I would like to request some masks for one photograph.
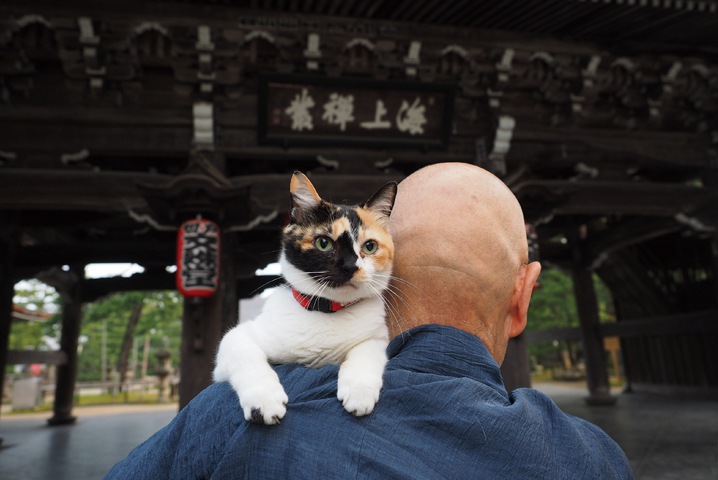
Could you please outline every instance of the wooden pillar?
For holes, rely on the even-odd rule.
[[[67,362],[57,367],[56,387],[53,416],[47,421],[50,426],[64,425],[74,423],[77,418],[72,415],[78,362],[78,340],[80,333],[82,314],[82,289],[84,277],[84,266],[73,265],[70,269],[67,281],[61,290],[62,306],[62,327],[60,343],[60,349],[66,354]]]
[[[212,372],[218,344],[227,328],[236,324],[238,313],[238,301],[236,281],[234,269],[234,246],[236,242],[234,235],[222,233],[221,245],[220,285],[216,293],[208,299],[185,299],[184,308],[180,368],[179,405],[182,408],[212,382]]]
[[[572,241],[573,256],[572,273],[574,294],[582,332],[589,394],[585,401],[590,405],[614,405],[617,399],[610,395],[610,387],[605,353],[602,338],[599,332],[599,324],[598,303],[591,271],[586,268],[587,262],[584,251],[582,240],[577,236]]]
[[[8,243],[0,242],[0,404],[1,406],[3,397],[5,377],[9,347],[9,338],[12,320],[12,310],[14,293],[13,260],[13,255],[14,245],[8,241]],[[3,440],[0,437],[0,446]]]
[[[506,389],[509,392],[518,388],[531,387],[530,366],[527,341],[523,334],[509,340],[507,350],[503,364],[501,366],[501,371]]]

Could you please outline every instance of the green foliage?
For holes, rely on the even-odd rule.
[[[599,312],[599,319],[600,323],[611,323],[616,321],[615,312],[612,295],[609,289],[597,275],[594,275],[594,282],[598,304]]]
[[[137,303],[143,303],[142,312],[135,333],[137,349],[135,378],[139,376],[139,365],[142,361],[145,339],[149,339],[150,351],[148,361],[150,375],[156,363],[155,352],[166,347],[172,354],[173,365],[178,365],[181,335],[182,297],[176,291],[158,291],[156,292],[126,292],[113,294],[94,303],[86,305],[84,310],[81,337],[87,337],[79,357],[78,374],[78,381],[98,381],[102,379],[103,329],[106,353],[107,369],[116,367],[119,358],[122,340],[132,311]]]
[[[105,340],[106,366],[110,369],[117,366],[123,337],[133,308],[139,303],[143,304],[141,316],[134,334],[138,348],[136,378],[140,374],[139,365],[142,361],[145,339],[149,339],[148,373],[152,374],[157,360],[154,353],[166,347],[172,354],[173,365],[178,365],[181,336],[181,321],[183,304],[181,295],[175,291],[158,291],[154,292],[125,292],[113,294],[92,303],[84,305],[80,341],[80,352],[78,364],[78,381],[98,381],[102,379],[103,336]],[[61,297],[53,288],[36,280],[19,282],[16,286],[15,304],[32,311],[55,313],[51,319],[44,321],[13,321],[10,337],[10,349],[36,349],[45,348],[43,337],[50,337],[59,343],[61,327]]]
[[[15,285],[15,294],[13,301],[15,304],[34,311],[54,313],[59,310],[59,295],[54,288],[47,285],[37,280],[33,279],[19,282]]]
[[[571,276],[557,269],[545,269],[539,279],[540,287],[533,293],[528,318],[527,331],[567,327],[576,327],[580,326],[575,299],[573,293],[573,285]],[[566,349],[575,361],[577,346],[565,341],[546,344],[533,344],[529,346],[530,355],[539,363],[549,368],[562,366],[560,351]],[[609,290],[598,276],[594,275],[594,283],[599,309],[599,318],[602,323],[615,321],[612,298]]]
[[[527,325],[527,330],[536,330],[552,328],[574,326],[578,326],[578,318],[573,294],[571,277],[556,269],[542,271],[539,281],[539,288],[533,293],[529,313],[529,321]]]
[[[42,337],[46,336],[59,340],[59,329],[60,317],[59,312],[60,298],[55,289],[37,280],[21,281],[15,287],[15,295],[13,299],[14,304],[31,311],[56,314],[51,318],[43,321],[16,321],[12,324],[10,333],[9,348],[13,350],[34,349],[45,347]]]
[[[539,281],[539,288],[533,293],[528,316],[527,330],[541,330],[553,328],[578,326],[578,318],[572,288],[572,279],[560,270],[552,269],[542,271]],[[553,368],[562,366],[560,351],[567,346],[555,343],[529,344],[529,353],[535,362],[549,368]]]

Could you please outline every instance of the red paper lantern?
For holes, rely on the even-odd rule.
[[[215,293],[219,285],[220,274],[219,270],[220,254],[220,230],[218,225],[211,221],[203,219],[193,219],[185,222],[180,226],[177,239],[177,263],[176,280],[178,290],[186,297],[210,297]]]

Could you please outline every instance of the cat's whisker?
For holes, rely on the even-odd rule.
[[[404,293],[398,286],[390,284],[383,292],[383,296],[382,299],[387,310],[388,316],[387,320],[395,323],[399,327],[399,331],[405,332],[406,328],[402,321],[403,319],[399,312],[399,303],[403,304],[405,310],[405,314],[414,311],[412,300],[407,301],[407,297]]]
[[[322,295],[327,288],[330,288],[328,281],[325,281],[322,285],[322,287],[320,291],[319,291],[317,295],[318,297],[322,297]]]
[[[257,293],[264,290],[265,289],[271,284],[276,282],[280,282],[284,280],[281,276],[279,276],[268,281],[256,288],[251,292],[250,291],[249,297],[253,296]]]
[[[389,303],[385,302],[384,303],[386,310],[386,320],[387,324],[394,324],[398,327],[397,330],[402,333],[402,337],[407,329],[404,325],[402,317],[399,314],[396,307]]]
[[[402,278],[398,277],[394,275],[390,275],[390,279],[392,283],[398,283],[402,285],[403,286],[407,286],[412,288],[416,292],[420,292],[419,288],[412,283]]]
[[[394,295],[394,298],[401,301],[411,310],[411,306],[407,304],[405,299],[413,297],[426,298],[421,289],[412,283],[399,277],[392,275],[388,286],[387,287],[386,292]],[[404,291],[404,287],[409,287],[412,291],[413,295],[407,295]]]
[[[300,289],[304,295],[306,295],[313,299],[321,296],[321,295],[328,285],[327,281],[329,277],[321,277],[317,278],[313,278],[304,282],[299,282],[293,287]],[[300,283],[306,283],[306,285],[300,285]]]
[[[380,281],[381,280],[373,278],[367,283],[367,287],[378,297],[381,298],[387,313],[387,321],[395,323],[399,327],[399,331],[404,331],[403,325],[396,306],[386,300],[382,294],[383,293],[387,293],[395,297],[409,308],[410,308],[406,301],[399,296],[395,291],[389,290],[385,283]]]
[[[314,291],[316,291],[320,288],[317,286],[326,281],[326,277],[321,276],[318,278],[303,278],[295,282],[292,286],[297,289],[302,290],[302,293],[309,295]],[[319,274],[325,275],[329,273],[326,271],[317,271],[315,272],[308,272],[306,273]]]

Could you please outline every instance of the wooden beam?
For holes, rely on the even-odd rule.
[[[328,7],[318,8],[316,4],[311,12],[298,15],[285,7],[269,7],[263,4],[260,9],[244,8],[239,10],[236,5],[218,4],[202,9],[199,16],[197,5],[190,4],[157,2],[150,7],[143,5],[133,8],[107,0],[96,0],[91,3],[74,0],[67,0],[61,4],[43,1],[42,12],[51,17],[65,17],[69,8],[73,11],[81,10],[84,14],[92,18],[99,18],[114,25],[126,25],[149,12],[152,18],[172,18],[174,25],[194,24],[199,17],[215,31],[230,28],[248,30],[263,28],[277,35],[311,31],[336,36],[343,31],[349,32],[344,36],[356,36],[356,26],[367,28],[368,34],[373,36],[382,35],[400,41],[422,38],[431,39],[442,46],[458,42],[476,42],[482,44],[484,48],[510,45],[535,52],[538,41],[545,49],[567,53],[589,55],[596,52],[595,46],[582,42],[560,41],[548,37],[513,33],[509,31],[493,30],[410,22],[403,4],[415,7],[418,2],[390,2],[379,8],[373,7],[362,14],[343,17],[327,15]],[[0,11],[10,18],[18,17],[27,12],[26,3],[21,0],[7,0],[0,5]],[[487,19],[482,15],[457,15],[463,24],[466,19],[481,23]],[[377,15],[381,11],[389,11],[388,15]],[[402,10],[397,13],[394,8]]]
[[[620,321],[615,323],[603,323],[598,326],[598,335],[603,338],[616,336],[622,338],[630,338],[650,336],[659,336],[714,332],[718,331],[718,310],[709,310],[692,313],[683,313],[671,315]],[[555,340],[576,341],[582,341],[581,327],[559,327],[556,328],[526,331],[525,335],[529,343],[549,343]]]
[[[613,294],[617,313],[619,318],[634,318],[644,316],[664,315],[666,311],[672,311],[674,299],[669,295],[665,295],[656,285],[656,281],[647,270],[647,265],[630,249],[614,251],[604,266],[600,266],[600,275]],[[640,299],[639,303],[634,299]]]
[[[526,336],[528,342],[533,344],[538,343],[550,343],[554,341],[559,341],[563,340],[568,341],[581,341],[583,337],[580,327],[559,327],[555,328],[527,331],[523,334]]]
[[[72,128],[51,124],[40,127],[36,124],[0,123],[0,141],[7,135],[4,149],[21,154],[43,154],[54,159],[59,168],[61,155],[86,150],[92,155],[86,163],[95,164],[100,170],[104,167],[102,159],[115,157],[140,158],[147,157],[184,159],[191,147],[192,128],[159,126],[123,126],[112,124],[102,126],[94,125],[73,125]],[[274,146],[261,146],[256,143],[256,127],[236,128],[222,127],[222,150],[227,156],[239,158],[244,162],[248,159],[267,159],[270,163],[293,161],[300,159],[316,159],[319,153],[327,158],[335,156],[356,154],[356,149],[337,147],[330,148],[304,147],[294,147],[290,149]],[[478,132],[465,132],[473,134],[464,136],[452,135],[447,149],[423,151],[416,148],[398,147],[382,149],[381,160],[394,159],[397,164],[407,162],[423,164],[453,161],[472,162],[475,158],[476,138],[485,136]],[[381,154],[369,152],[367,156],[373,157]],[[376,170],[372,162],[368,162],[370,167]],[[36,138],[43,138],[43,142],[38,143]]]
[[[132,239],[124,242],[99,240],[88,242],[77,242],[70,244],[24,247],[18,248],[17,259],[18,265],[25,267],[40,267],[48,265],[66,265],[78,263],[137,263],[141,265],[172,265],[175,261],[176,238],[172,235],[171,239],[166,241],[157,238],[144,240]]]
[[[85,280],[83,290],[82,302],[92,302],[102,297],[116,292],[135,291],[176,290],[175,274],[154,272],[136,274],[130,277],[116,277]],[[235,280],[238,298],[247,298],[259,294],[266,289],[281,285],[282,276],[255,276]],[[228,264],[224,258],[223,264]]]
[[[48,108],[48,103],[37,105],[9,104],[0,110],[0,122],[21,124],[25,122],[36,125],[66,123],[71,122],[76,125],[84,125],[91,128],[126,125],[150,127],[179,127],[192,128],[191,102],[187,101],[185,106],[171,105],[164,106],[160,109],[143,106],[124,106],[120,108],[97,105],[93,106],[72,101],[68,107],[63,109],[63,103],[54,103],[58,108]],[[239,116],[231,120],[235,122],[241,121],[244,116]],[[252,104],[242,105],[241,110],[245,111]],[[63,100],[58,98],[54,102],[59,102]],[[253,102],[256,109],[256,98]]]
[[[18,169],[4,170],[0,178],[0,190],[3,194],[0,198],[0,209],[19,210],[41,209],[54,211],[59,210],[88,210],[104,212],[126,212],[128,208],[144,208],[146,204],[136,187],[136,182],[155,183],[170,180],[169,176],[145,173],[104,172],[79,171],[56,169]]]
[[[192,127],[155,125],[149,128],[145,125],[128,125],[110,124],[90,125],[66,123],[52,124],[2,121],[0,127],[3,131],[0,138],[13,139],[5,143],[5,147],[13,151],[69,153],[85,149],[95,154],[107,155],[116,154],[139,156],[169,155],[186,155],[191,146],[192,134]],[[37,138],[42,138],[42,142],[38,142]]]
[[[705,168],[709,166],[710,158],[706,151],[711,145],[711,135],[699,133],[660,131],[643,131],[612,129],[568,128],[543,126],[535,122],[517,122],[517,127],[513,133],[511,150],[508,155],[510,163],[513,154],[518,158],[540,159],[541,154],[551,154],[551,165],[572,167],[580,160],[594,167],[601,166],[590,161],[600,158],[613,158],[625,164],[647,167],[651,169],[684,168]],[[532,118],[529,111],[527,111],[528,118]],[[595,152],[601,152],[597,158]],[[521,148],[524,143],[528,148]]]
[[[678,314],[649,318],[626,320],[619,322],[600,325],[599,329],[600,335],[604,337],[615,336],[626,338],[650,335],[671,335],[691,333],[718,332],[718,309],[698,312]]]
[[[175,275],[167,272],[154,272],[136,274],[129,277],[116,277],[93,279],[89,279],[84,282],[82,297],[82,302],[92,302],[102,297],[115,292],[133,291],[173,290],[176,288]]]
[[[11,350],[8,352],[7,363],[11,365],[28,364],[36,364],[63,365],[67,364],[68,358],[66,352],[62,351],[49,351],[27,350]]]
[[[552,212],[558,215],[635,215],[675,217],[679,213],[690,214],[702,206],[718,203],[718,189],[703,187],[695,187],[678,184],[620,181],[603,181],[593,180],[575,181],[553,180],[526,180],[511,188],[522,203],[543,202],[553,205]]]
[[[21,210],[35,209],[54,210],[87,210],[125,212],[129,208],[146,209],[146,203],[137,187],[137,183],[157,185],[169,184],[175,177],[164,175],[145,173],[103,172],[56,170],[14,169],[4,171],[0,178],[0,191],[4,192],[0,199],[0,209]],[[322,198],[353,203],[363,202],[389,180],[398,180],[401,175],[383,174],[379,173],[370,175],[332,174],[322,174],[308,174]],[[254,197],[261,198],[263,203],[286,209],[288,202],[289,176],[285,174],[266,174],[231,177],[232,188],[249,187]]]
[[[595,270],[612,253],[618,250],[662,236],[680,229],[684,227],[673,219],[657,218],[641,218],[632,218],[632,219],[617,223],[611,223],[609,228],[602,232],[591,236],[586,240],[587,255],[591,260],[590,269]]]

